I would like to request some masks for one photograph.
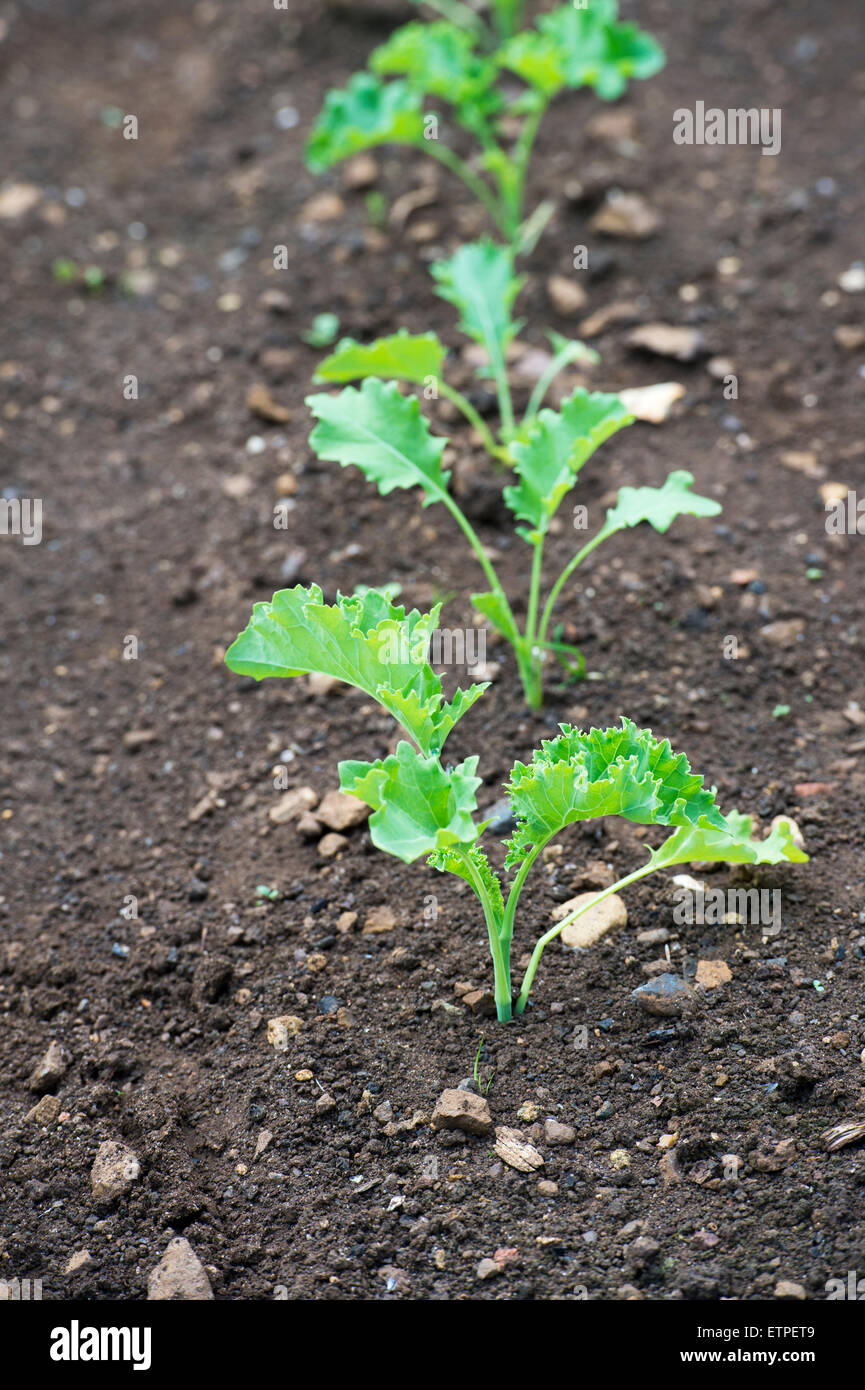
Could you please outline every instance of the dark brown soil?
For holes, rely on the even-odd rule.
[[[637,133],[625,151],[587,129],[600,108],[589,95],[561,103],[543,128],[532,192],[559,195],[560,210],[529,264],[524,339],[540,346],[548,320],[544,278],[568,271],[575,243],[613,254],[605,275],[588,279],[589,309],[636,299],[640,318],[699,325],[713,354],[734,358],[740,399],[729,403],[706,366],[635,357],[619,322],[600,335],[602,389],[676,378],[688,388],[684,405],[664,426],[637,425],[606,446],[587,470],[580,497],[596,517],[609,490],[685,467],[724,505],[723,524],[679,522],[667,540],[640,530],[601,551],[561,609],[599,679],[550,691],[543,717],[526,714],[509,653],[493,688],[452,737],[453,756],[480,752],[484,804],[496,800],[509,767],[565,716],[605,725],[624,713],[670,737],[720,789],[722,805],[798,818],[813,861],[762,880],[783,890],[783,933],[764,943],[757,927],[673,927],[671,884],[657,879],[628,894],[628,929],[586,955],[549,949],[526,1017],[508,1026],[435,1006],[492,977],[475,901],[429,870],[378,855],[362,828],[335,862],[267,816],[275,797],[271,770],[286,750],[289,785],[334,788],[338,758],[379,756],[393,727],[353,694],[313,696],[302,682],[252,684],[228,673],[220,655],[260,599],[292,577],[334,591],[396,579],[410,604],[450,595],[448,625],[466,623],[477,572],[446,517],[312,459],[303,399],[318,356],[299,337],[319,311],[338,312],[345,333],[433,327],[458,348],[452,310],[432,295],[423,263],[476,229],[473,211],[451,184],[402,231],[370,229],[363,197],[304,171],[299,147],[326,87],[343,82],[383,30],[309,6],[80,0],[60,19],[38,4],[7,4],[2,105],[7,177],[39,185],[39,205],[4,226],[7,256],[0,282],[3,484],[45,501],[42,545],[2,537],[4,777],[0,950],[0,1278],[41,1276],[45,1298],[138,1299],[172,1234],[185,1234],[225,1299],[451,1299],[768,1298],[783,1279],[822,1299],[826,1280],[865,1267],[865,1148],[825,1152],[825,1129],[864,1116],[863,752],[862,602],[865,540],[826,537],[819,480],[781,462],[787,452],[812,453],[824,479],[865,490],[862,355],[836,344],[835,327],[861,322],[861,298],[837,290],[837,278],[862,252],[861,130],[865,97],[859,5],[756,1],[628,6],[668,47],[667,71],[627,94]],[[525,1101],[577,1131],[573,1146],[539,1146],[557,1195],[497,1162],[490,1141],[436,1136],[425,1121],[389,1136],[371,1110],[387,1100],[398,1124],[471,1072],[479,1043],[495,1123],[513,1126]],[[524,902],[517,955],[526,950],[591,860],[635,868],[642,850],[630,827],[570,832]],[[662,948],[637,942],[638,931],[670,927],[674,969],[718,956],[733,973],[684,1023],[647,1018],[629,998]],[[773,160],[753,149],[673,145],[672,110],[692,102],[783,107],[783,153]],[[511,538],[465,436],[455,435],[457,479],[511,586],[526,587],[525,550]],[[597,195],[614,184],[645,193],[664,221],[651,241],[598,243],[586,229]],[[104,1139],[129,1143],[144,1167],[130,1194],[106,1211],[92,1205],[89,1168]],[[28,1121],[30,1072],[54,1039],[72,1060],[55,1089],[63,1111],[47,1129]],[[386,153],[379,186],[388,203],[420,183],[414,163]],[[244,398],[260,380],[293,412],[283,427],[254,420]],[[101,294],[57,282],[50,269],[59,256],[104,270]],[[284,1056],[266,1043],[268,1018],[298,1014],[304,1027]],[[276,477],[296,475],[289,531],[272,529]],[[314,223],[300,209],[328,187],[343,191],[344,214]],[[803,620],[803,638],[779,650],[760,629],[790,617]],[[374,906],[391,906],[398,924],[381,936],[359,930]],[[136,142],[99,118],[107,106],[139,116]],[[476,1266],[499,1249],[515,1251],[499,1277],[480,1281]],[[289,294],[291,310],[276,315],[259,302],[267,289]],[[569,205],[561,188],[579,176],[590,200]],[[732,634],[750,654],[725,661],[722,641]],[[564,528],[550,548],[563,564],[573,543]],[[273,245],[287,245],[291,270],[272,269]],[[66,1276],[68,1257],[86,1247],[91,1263]],[[123,735],[145,729],[153,738],[132,751]],[[280,130],[275,116],[296,107],[298,126]],[[410,237],[418,219],[435,223],[426,242]],[[123,400],[126,375],[138,376],[139,400]],[[258,884],[282,890],[275,904],[255,898]],[[335,930],[344,911],[359,914],[353,932]]]

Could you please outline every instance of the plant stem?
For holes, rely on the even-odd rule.
[[[585,360],[592,360],[586,356],[591,351],[575,340],[566,342],[553,357],[549,365],[539,378],[531,394],[523,419],[524,424],[530,422],[537,415],[547,391],[557,375],[572,361],[585,356]]]
[[[501,936],[509,951],[512,938],[516,907],[527,876],[537,857],[541,853],[546,841],[532,847],[520,867],[511,886],[505,905],[505,909],[502,922]]]
[[[492,564],[486,554],[480,539],[458,504],[448,491],[443,490],[438,498],[452,514],[469,542],[493,591],[502,602],[515,625],[510,607],[504,589]]]
[[[539,708],[542,702],[542,682],[541,649],[536,645],[539,596],[542,568],[544,540],[543,534],[534,545],[531,574],[525,637],[527,659],[531,673],[531,686],[526,688],[526,698],[531,708]]]
[[[507,214],[482,178],[472,170],[469,164],[437,140],[419,142],[417,147],[438,160],[463,181],[485,208],[496,226],[505,238],[510,239],[511,234]]]
[[[590,908],[614,893],[655,871],[658,866],[653,861],[638,870],[620,880],[596,895],[588,902],[567,916],[547,932],[537,941],[523,979],[521,991],[515,1007],[516,1014],[520,1015],[524,1011],[543,949],[569,925]]]
[[[594,548],[612,532],[602,528],[593,539],[586,544],[570,561],[552,587],[544,608],[537,636],[538,644],[543,644],[546,640],[547,629],[556,602],[560,592],[572,573]]]
[[[512,159],[517,171],[517,177],[510,201],[509,211],[515,234],[522,220],[522,213],[528,169],[531,151],[548,103],[539,101],[540,105],[526,116],[522,128],[513,148]]]
[[[438,386],[440,394],[453,403],[460,411],[481,436],[484,446],[490,455],[510,465],[512,461],[507,450],[496,443],[491,431],[471,402],[459,391],[440,380]]]
[[[500,934],[501,923],[497,919],[496,913],[485,886],[469,854],[459,846],[456,851],[466,870],[472,885],[482,905],[487,926],[494,971],[494,992],[498,1021],[507,1022],[512,1018],[512,1002],[510,972],[510,956],[509,943],[506,950]]]

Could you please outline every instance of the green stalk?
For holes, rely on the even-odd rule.
[[[539,378],[531,394],[523,419],[524,424],[533,420],[540,408],[547,391],[561,370],[574,360],[593,360],[585,355],[592,351],[573,341],[567,341],[553,357],[549,365]]]
[[[486,554],[480,539],[456,501],[446,490],[440,494],[440,499],[452,514],[468,540],[477,558],[492,589],[504,603],[510,613],[510,606],[501,583],[493,566]]]
[[[651,862],[642,868],[623,878],[605,890],[593,896],[591,900],[567,916],[548,931],[537,941],[523,979],[521,991],[515,1007],[516,1015],[522,1014],[525,1008],[540,958],[546,946],[559,935],[570,924],[596,904],[634,882],[655,871],[658,866],[655,862]]]
[[[596,546],[614,532],[602,528],[593,539],[586,544],[570,561],[552,587],[544,608],[537,637],[538,645],[543,645],[546,641],[546,634],[551,616],[560,592],[572,573]]]
[[[457,847],[456,853],[466,869],[473,887],[482,905],[487,926],[494,971],[494,992],[498,1021],[509,1022],[512,1016],[512,1004],[509,947],[506,951],[500,935],[500,923],[485,886],[471,858],[462,847]]]
[[[470,401],[461,392],[440,380],[438,387],[440,394],[453,403],[480,435],[484,446],[491,456],[511,465],[512,461],[508,452],[504,447],[497,445],[490,429]]]
[[[516,908],[525,880],[535,861],[548,841],[544,841],[532,847],[520,867],[511,886],[505,905],[505,909],[502,922],[501,937],[509,952],[512,939]]]
[[[526,116],[522,128],[513,148],[512,159],[517,171],[517,176],[513,192],[509,200],[509,212],[515,236],[522,220],[522,211],[531,151],[548,103],[538,98],[540,105]]]
[[[418,142],[417,147],[438,160],[454,174],[463,181],[485,208],[498,229],[506,239],[510,239],[511,234],[507,214],[481,177],[472,170],[469,164],[444,145],[436,140]]]
[[[542,680],[541,649],[536,643],[540,585],[542,570],[544,539],[542,534],[534,546],[531,574],[525,637],[527,659],[531,673],[531,684],[525,691],[528,704],[533,709],[539,708],[542,702]]]

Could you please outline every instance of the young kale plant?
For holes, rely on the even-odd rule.
[[[344,89],[329,92],[306,145],[307,166],[318,174],[357,152],[390,143],[423,150],[460,178],[485,208],[495,228],[517,253],[531,251],[555,207],[547,200],[525,218],[525,188],[534,141],[547,107],[561,92],[589,86],[605,101],[621,97],[630,77],[647,78],[660,70],[665,60],[660,44],[634,25],[617,22],[618,0],[594,0],[586,9],[567,4],[540,16],[535,27],[513,34],[491,52],[485,49],[477,30],[445,20],[404,25],[370,55],[369,69],[355,75]],[[475,156],[466,160],[445,140],[439,140],[438,115],[425,111],[427,101],[450,103],[455,123],[476,146]],[[500,5],[502,17],[518,7],[505,0]],[[514,94],[511,79],[514,74],[524,83]],[[507,135],[517,124],[520,132],[511,142]]]
[[[619,728],[581,730],[562,724],[559,736],[543,742],[528,765],[516,761],[506,788],[517,826],[506,847],[505,878],[494,870],[481,844],[487,822],[476,821],[477,754],[454,766],[443,761],[443,746],[452,728],[483,694],[483,684],[444,700],[441,683],[425,657],[438,622],[439,606],[426,615],[394,606],[383,592],[370,590],[325,605],[320,588],[299,586],[275,593],[272,602],[255,604],[250,622],[225,654],[230,670],[257,679],[322,672],[359,688],[390,712],[407,736],[390,755],[372,762],[346,761],[339,763],[340,787],[371,806],[370,831],[374,845],[408,863],[426,855],[428,865],[466,880],[478,898],[488,932],[498,1019],[505,1021],[524,1011],[543,949],[591,905],[660,869],[696,860],[770,864],[808,859],[794,844],[790,825],[782,819],[765,840],[751,838],[751,818],[733,811],[724,817],[701,777],[692,773],[686,758],[625,718]],[[616,815],[639,824],[664,826],[670,833],[644,863],[537,938],[514,1004],[511,977],[511,951],[518,903],[530,870],[548,843],[571,823]]]
[[[497,439],[466,397],[443,379],[446,349],[434,333],[412,335],[403,330],[365,345],[347,338],[319,365],[317,380],[339,385],[363,377],[360,390],[348,385],[338,395],[314,394],[306,400],[318,423],[309,440],[320,459],[357,466],[384,496],[395,489],[421,488],[424,507],[438,502],[446,507],[469,542],[490,588],[470,596],[474,607],[513,647],[527,702],[534,709],[542,704],[543,661],[549,652],[575,677],[584,673],[581,651],[560,641],[551,625],[558,596],[576,569],[596,547],[620,530],[646,522],[663,534],[678,515],[713,516],[722,509],[716,501],[690,492],[694,477],[683,469],[670,472],[662,487],[623,487],[597,532],[571,556],[546,594],[542,596],[544,549],[551,522],[585,464],[603,442],[634,420],[616,395],[577,389],[556,409],[540,408],[547,390],[563,367],[588,351],[580,342],[554,338],[552,361],[532,393],[521,421],[516,420],[506,365],[507,349],[521,326],[511,313],[523,279],[514,275],[512,251],[485,241],[460,247],[453,257],[431,266],[440,294],[460,310],[460,329],[483,348],[489,365],[478,370],[495,382],[501,421]],[[448,438],[433,435],[416,397],[403,395],[396,382],[423,386],[426,395],[442,395],[455,404],[478,432],[490,456],[509,465],[517,478],[502,490],[532,559],[522,628],[487,551],[452,492],[441,458]]]

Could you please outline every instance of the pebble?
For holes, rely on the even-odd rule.
[[[673,405],[685,396],[686,388],[680,383],[672,381],[659,383],[648,386],[622,390],[618,394],[627,411],[637,419],[648,423],[659,424],[667,420]]]
[[[496,1154],[509,1166],[520,1172],[530,1173],[544,1166],[544,1159],[535,1147],[524,1139],[520,1131],[506,1126],[500,1126],[495,1129],[496,1142],[494,1147]]]
[[[270,821],[275,824],[284,824],[300,817],[303,813],[311,810],[318,805],[318,796],[314,789],[308,786],[303,786],[286,792],[281,796],[277,804],[270,809],[269,816]]]
[[[50,1125],[56,1120],[62,1109],[62,1103],[58,1097],[51,1095],[45,1095],[25,1114],[25,1122],[31,1122],[43,1126]]]
[[[589,224],[592,230],[607,236],[638,240],[650,238],[660,228],[661,218],[642,195],[611,189],[606,195],[604,203],[593,216]]]
[[[732,972],[728,964],[722,960],[708,960],[702,959],[698,961],[695,977],[696,983],[707,989],[714,989],[732,980]]]
[[[64,1273],[68,1275],[75,1273],[86,1267],[94,1262],[88,1249],[83,1248],[70,1256],[65,1266]]]
[[[342,217],[345,211],[345,206],[341,197],[333,192],[323,192],[315,195],[304,203],[299,214],[299,223],[319,223],[328,221],[337,220]]]
[[[533,1123],[539,1119],[540,1113],[539,1107],[533,1102],[529,1101],[523,1104],[519,1109],[517,1113],[518,1119],[524,1123]]]
[[[323,826],[311,811],[304,811],[297,820],[296,829],[300,838],[306,840],[317,840],[321,838]]]
[[[586,306],[587,296],[585,289],[574,279],[561,275],[550,275],[546,282],[546,288],[547,296],[553,309],[561,315],[566,317],[579,312]]]
[[[436,1102],[431,1121],[434,1130],[457,1130],[482,1137],[487,1135],[492,1131],[493,1123],[488,1103],[485,1098],[466,1090],[453,1088],[445,1090]]]
[[[679,1017],[692,1002],[693,992],[683,979],[671,973],[665,973],[637,987],[630,996],[649,1015],[664,1017]]]
[[[765,626],[761,630],[761,634],[765,640],[775,647],[782,649],[787,649],[796,645],[805,628],[805,620],[798,618],[790,618],[776,621]]]
[[[91,1192],[94,1202],[100,1205],[111,1205],[129,1190],[141,1175],[141,1164],[135,1152],[124,1145],[113,1141],[105,1141],[99,1147],[91,1169]]]
[[[544,1121],[544,1142],[550,1146],[566,1146],[574,1143],[576,1135],[573,1127],[551,1118]]]
[[[318,1099],[315,1104],[314,1108],[317,1115],[325,1115],[333,1112],[337,1108],[337,1104],[334,1098],[328,1093],[324,1093]]]
[[[503,1265],[495,1260],[487,1257],[481,1260],[478,1265],[476,1270],[477,1276],[480,1280],[484,1280],[501,1275],[504,1271]]]
[[[865,292],[865,265],[861,262],[854,262],[838,277],[838,285],[845,292],[851,294]]]
[[[329,791],[316,809],[317,818],[330,830],[340,832],[364,823],[370,814],[370,807],[356,797],[341,791]]]
[[[246,406],[251,413],[271,423],[287,423],[291,418],[291,412],[274,400],[268,387],[262,383],[255,383],[249,389],[246,396]]]
[[[561,937],[563,944],[570,948],[585,948],[593,944],[610,931],[627,925],[628,918],[627,909],[623,899],[616,893],[589,908],[578,918],[563,930]],[[597,893],[588,892],[580,894],[555,908],[552,914],[553,921],[558,922],[597,897]]]
[[[554,1197],[558,1195],[559,1189],[558,1184],[554,1181],[543,1179],[538,1184],[538,1191],[541,1196],[548,1197]]]
[[[670,940],[670,933],[668,929],[664,927],[658,927],[645,930],[638,933],[636,939],[639,945],[649,945],[664,944]]]
[[[27,1082],[29,1091],[39,1094],[50,1090],[58,1084],[65,1074],[72,1059],[62,1046],[53,1040],[44,1055],[31,1074]]]
[[[181,1236],[170,1241],[159,1263],[152,1271],[148,1280],[148,1301],[209,1301],[214,1297],[208,1274],[187,1240]]]
[[[363,934],[381,934],[393,930],[396,925],[396,916],[390,907],[386,905],[381,905],[371,908],[366,917],[362,930]]]
[[[780,1280],[776,1285],[774,1291],[774,1297],[779,1299],[803,1301],[807,1299],[807,1294],[805,1288],[800,1284],[787,1280]]]
[[[11,183],[0,191],[0,219],[13,220],[23,216],[37,205],[42,197],[42,192],[36,185],[26,182]]]
[[[637,326],[628,333],[625,341],[630,348],[649,352],[656,355],[671,357],[683,362],[693,361],[706,348],[703,336],[699,330],[685,325],[673,325],[660,322],[652,322]]]
[[[837,326],[834,331],[834,340],[843,350],[854,351],[865,345],[865,328],[855,325],[843,324]]]
[[[322,837],[317,846],[317,852],[321,858],[332,858],[349,846],[349,841],[344,835],[331,832]]]
[[[267,1025],[267,1043],[280,1053],[288,1051],[291,1037],[296,1037],[303,1025],[303,1021],[300,1017],[292,1015],[285,1015],[269,1019]]]
[[[362,153],[347,161],[343,170],[343,180],[346,187],[353,191],[361,191],[372,187],[378,180],[380,176],[380,169],[378,163],[370,154]]]

